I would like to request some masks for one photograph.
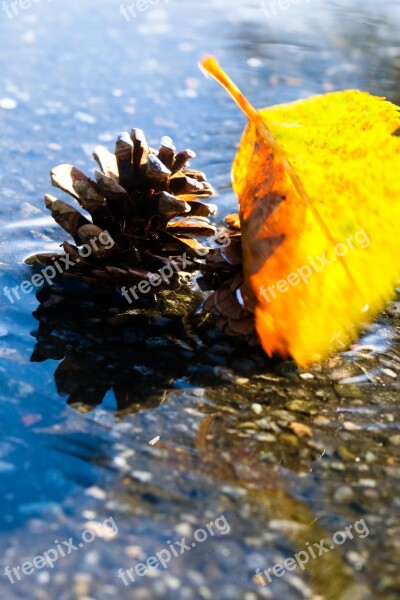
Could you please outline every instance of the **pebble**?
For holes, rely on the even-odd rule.
[[[189,523],[183,522],[178,524],[175,528],[175,530],[177,534],[182,536],[183,537],[190,537],[192,534],[192,528]]]
[[[93,566],[99,563],[100,555],[98,551],[96,551],[92,550],[92,551],[87,552],[84,557],[84,562],[89,565]]]
[[[312,592],[311,588],[307,585],[303,579],[297,576],[298,575],[288,574],[287,577],[289,584],[301,594],[303,598],[309,598],[312,596]]]
[[[14,99],[5,97],[6,98],[0,98],[0,108],[7,110],[11,110],[16,108],[17,107],[17,103]]]
[[[381,372],[386,375],[394,379],[397,378],[397,374],[393,370],[388,368],[383,368]]]
[[[150,446],[151,445],[155,445],[160,439],[160,436],[159,435],[155,437],[148,442]]]
[[[132,545],[134,546],[127,546],[124,551],[130,558],[133,558],[140,559],[144,557],[144,555],[143,551],[141,547],[136,545]]]
[[[87,489],[86,489],[85,493],[90,496],[99,500],[104,500],[106,497],[106,493],[104,490],[97,486],[93,486]]]
[[[95,511],[88,510],[84,510],[82,513],[82,517],[89,520],[93,520],[96,518],[97,514]]]
[[[330,419],[324,416],[320,415],[316,417],[315,417],[314,421],[313,421],[315,425],[328,425],[331,423]]]
[[[348,560],[357,571],[362,570],[366,563],[367,562],[365,557],[361,555],[361,554],[354,551],[348,551],[346,555],[347,560]]]
[[[43,585],[47,584],[50,580],[50,575],[48,572],[44,571],[37,574],[37,581],[42,585]]]
[[[252,411],[256,414],[259,415],[261,414],[263,408],[261,404],[257,403],[253,403],[251,406]]]
[[[91,124],[95,124],[97,120],[95,117],[87,113],[81,111],[77,111],[74,116],[75,116],[75,119],[83,123]]]
[[[358,484],[363,487],[368,487],[372,488],[376,487],[377,483],[375,480],[366,478],[364,479],[359,479]]]
[[[292,422],[289,426],[290,429],[294,432],[296,436],[300,438],[305,437],[312,438],[312,431],[310,427],[302,423]]]
[[[294,521],[286,519],[273,519],[269,521],[269,528],[274,531],[283,531],[287,534],[297,535],[304,531],[306,527],[304,524]]]
[[[165,581],[168,588],[175,590],[179,589],[179,588],[181,584],[181,580],[178,578],[167,574],[165,577]]]
[[[191,390],[192,395],[196,397],[204,397],[206,394],[206,390],[203,388],[198,387]]]
[[[362,397],[362,393],[360,389],[357,385],[353,384],[334,384],[334,388],[338,396],[346,398],[358,398]]]
[[[389,439],[390,443],[396,446],[400,446],[400,434],[398,434],[391,436]]]
[[[276,436],[270,433],[264,432],[266,433],[261,433],[256,435],[255,438],[259,441],[267,442],[268,443],[272,443],[276,442]]]
[[[286,408],[291,411],[294,412],[300,412],[306,414],[312,414],[312,412],[316,413],[316,411],[314,410],[310,410],[310,405],[308,402],[300,400],[295,400],[286,404]]]
[[[105,540],[110,540],[114,538],[116,534],[116,530],[108,525],[103,524],[96,521],[89,521],[84,524],[85,530],[89,530],[93,532],[97,536],[95,537],[101,538]]]
[[[371,463],[376,461],[377,460],[377,456],[373,453],[370,451],[369,451],[365,454],[365,458],[366,462]]]
[[[343,486],[338,487],[334,494],[334,500],[337,502],[345,502],[353,499],[354,495],[354,491],[353,490],[350,486],[346,485],[341,485]]]
[[[357,431],[361,430],[361,427],[358,425],[349,421],[344,421],[342,425],[343,427],[346,431]]]
[[[307,373],[300,373],[299,375],[301,379],[305,380],[309,380],[314,379],[314,375],[310,373],[306,372]]]
[[[132,471],[132,477],[144,483],[151,481],[151,480],[153,476],[151,472],[141,471]]]
[[[129,467],[128,462],[127,462],[125,457],[121,456],[117,456],[113,458],[113,462],[116,467],[121,470],[128,469],[129,469]]]
[[[257,57],[251,57],[247,59],[247,63],[249,67],[254,68],[259,68],[263,66],[263,60]]]

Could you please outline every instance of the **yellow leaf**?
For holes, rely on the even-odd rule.
[[[253,108],[212,57],[206,57],[200,64],[225,87],[249,118],[233,167],[233,186],[239,198],[245,277],[244,299],[255,310],[256,327],[263,347],[269,355],[291,356],[302,366],[325,357],[328,353],[345,348],[360,330],[361,326],[375,317],[393,295],[396,281],[400,278],[400,137],[396,134],[400,126],[399,108],[382,98],[354,90],[331,93],[260,110]]]

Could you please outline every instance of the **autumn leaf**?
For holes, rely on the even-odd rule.
[[[331,352],[344,349],[366,323],[372,320],[393,296],[396,282],[400,277],[399,253],[400,249],[400,109],[384,99],[356,90],[331,93],[259,110],[253,108],[212,57],[205,57],[200,65],[224,86],[249,119],[232,170],[233,186],[239,198],[245,282],[244,297],[247,305],[254,309],[256,328],[264,350],[270,355],[291,356],[302,366],[323,358]]]

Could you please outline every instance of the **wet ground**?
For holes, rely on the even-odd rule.
[[[400,431],[399,426],[400,302],[395,302],[348,352],[304,373],[289,362],[267,361],[261,353],[243,348],[204,326],[196,328],[190,316],[199,299],[182,290],[175,299],[167,298],[158,311],[137,312],[121,322],[112,318],[122,307],[116,299],[89,294],[78,299],[74,291],[59,287],[10,304],[3,294],[0,328],[1,423],[0,460],[2,491],[0,511],[1,597],[8,600],[209,599],[224,600],[291,599],[335,600],[394,599],[400,597]],[[205,53],[214,53],[256,105],[263,106],[336,89],[360,87],[400,103],[399,7],[397,3],[300,1],[277,4],[246,1],[236,5],[228,1],[127,3],[113,1],[20,3],[0,11],[1,290],[31,276],[22,259],[33,252],[54,249],[64,236],[44,210],[42,196],[50,190],[48,172],[53,165],[67,161],[91,173],[91,149],[100,143],[112,148],[115,132],[141,126],[154,146],[164,133],[197,151],[196,166],[206,171],[219,193],[220,216],[236,208],[228,171],[245,121],[222,89],[202,77],[196,62]],[[164,561],[156,569],[137,566],[156,554]],[[274,566],[298,555],[285,571]],[[22,565],[36,559],[35,569]]]

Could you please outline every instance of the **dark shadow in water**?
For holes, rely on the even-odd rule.
[[[202,375],[201,384],[217,382],[213,372],[217,366],[228,366],[245,358],[249,360],[249,350],[235,340],[228,340],[210,326],[202,325],[195,331],[190,317],[184,314],[185,309],[189,314],[186,297],[186,307],[171,304],[166,308],[150,302],[145,306],[130,308],[125,299],[116,294],[84,290],[84,292],[66,288],[44,289],[38,293],[39,306],[33,315],[40,325],[35,333],[36,343],[30,362],[41,362],[49,359],[62,360],[53,374],[59,395],[68,396],[68,404],[81,412],[88,412],[100,404],[109,390],[113,390],[119,414],[127,414],[157,406],[164,400],[167,390],[177,387],[175,381],[189,377],[193,384],[200,364]],[[259,349],[251,351],[254,364],[262,367],[271,364]]]

